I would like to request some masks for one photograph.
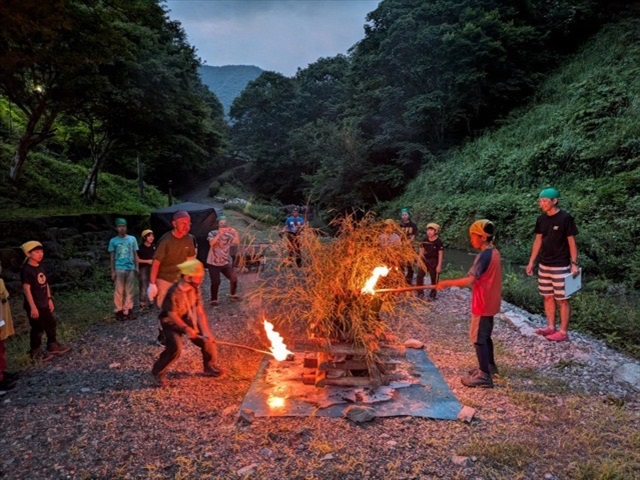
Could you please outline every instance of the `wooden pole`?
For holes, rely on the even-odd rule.
[[[373,293],[381,293],[385,292],[390,293],[399,293],[409,291],[421,290],[430,289],[435,289],[438,287],[435,285],[426,285],[424,286],[413,286],[394,288],[375,289]]]

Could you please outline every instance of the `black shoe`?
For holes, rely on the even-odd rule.
[[[7,391],[13,389],[16,385],[15,381],[10,381],[7,379],[3,378],[3,380],[0,380],[0,391]]]
[[[489,364],[489,372],[490,376],[499,375],[499,372],[497,367],[498,366]],[[468,372],[469,375],[474,375],[481,370],[477,367],[470,369]]]
[[[123,321],[125,320],[125,316],[123,312],[124,311],[118,311],[115,313],[115,317],[116,321]]]
[[[461,383],[465,386],[473,388],[477,387],[484,388],[493,388],[494,386],[492,379],[490,375],[479,370],[475,375],[470,375],[466,377],[461,378]]]
[[[57,342],[54,342],[47,346],[47,351],[52,354],[61,355],[66,353],[70,351],[71,349],[70,347],[64,346]]]

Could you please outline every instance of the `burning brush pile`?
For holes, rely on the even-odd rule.
[[[310,361],[307,366],[315,366],[319,371],[342,370],[347,377],[364,377],[369,380],[330,379],[316,374],[316,385],[385,384],[385,375],[394,368],[390,357],[404,356],[404,349],[390,333],[384,318],[393,312],[399,296],[389,292],[379,293],[375,289],[407,286],[401,266],[416,260],[415,248],[405,240],[395,222],[376,222],[370,214],[358,221],[351,216],[335,221],[339,232],[335,238],[324,238],[309,228],[300,235],[303,263],[299,268],[285,261],[280,264],[274,277],[267,280],[257,291],[263,305],[268,306],[266,314],[277,327],[283,327],[303,337],[295,342],[296,350],[317,352],[317,361]]]

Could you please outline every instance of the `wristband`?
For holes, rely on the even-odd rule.
[[[577,260],[575,261],[571,261],[571,264],[574,265],[578,266],[578,262]]]

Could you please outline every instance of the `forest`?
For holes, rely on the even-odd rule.
[[[528,253],[531,228],[537,212],[535,194],[551,184],[562,192],[562,206],[573,212],[581,229],[580,246],[584,267],[595,275],[635,290],[639,289],[640,253],[638,249],[639,66],[637,2],[526,0],[384,0],[367,17],[364,37],[344,55],[319,59],[292,77],[264,71],[232,102],[227,123],[220,100],[204,85],[198,72],[202,65],[179,23],[171,20],[162,1],[7,0],[0,5],[0,195],[7,212],[21,212],[45,203],[50,208],[99,211],[113,207],[112,185],[119,185],[120,207],[142,212],[159,204],[171,181],[176,189],[186,189],[192,179],[211,177],[217,188],[225,184],[264,204],[310,203],[319,213],[320,227],[335,214],[372,209],[383,216],[395,216],[400,207],[411,207],[418,222],[439,221],[448,245],[463,246],[465,226],[472,217],[487,216],[502,226],[500,240],[511,261],[524,262]],[[68,184],[60,188],[58,178],[66,178]]]

